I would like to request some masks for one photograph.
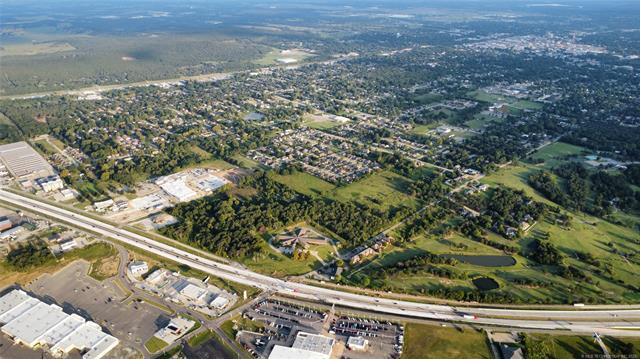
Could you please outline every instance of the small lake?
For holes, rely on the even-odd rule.
[[[486,291],[499,288],[499,285],[494,279],[486,277],[479,277],[481,278],[476,278],[472,280],[473,284],[481,291]]]
[[[516,264],[516,260],[512,256],[500,255],[461,255],[445,254],[444,257],[453,258],[461,262],[469,264],[487,267],[499,267],[512,266]]]

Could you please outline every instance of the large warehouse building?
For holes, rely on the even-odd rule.
[[[55,174],[53,167],[26,142],[23,141],[0,146],[0,161],[4,164],[11,175],[18,179],[33,179],[51,176]]]
[[[15,289],[0,297],[0,319],[1,331],[15,341],[31,348],[38,346],[47,348],[54,356],[61,357],[75,349],[79,351],[84,359],[100,359],[119,344],[118,339],[103,332],[100,326],[94,322],[88,321],[76,314],[65,314],[60,306],[48,304],[30,296],[25,292],[19,289]]]

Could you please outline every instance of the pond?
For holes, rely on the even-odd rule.
[[[512,256],[500,255],[462,255],[446,254],[445,257],[452,258],[464,263],[481,266],[488,267],[499,267],[512,266],[516,264],[516,260]]]
[[[499,285],[494,279],[486,277],[480,277],[472,280],[473,284],[481,291],[486,291],[499,288]]]

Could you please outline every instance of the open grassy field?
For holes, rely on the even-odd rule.
[[[478,101],[492,103],[497,103],[499,102],[508,104],[509,107],[517,112],[517,111],[522,110],[533,110],[540,109],[543,107],[541,103],[525,100],[521,100],[516,98],[487,93],[481,90],[477,90],[469,93],[467,95]]]
[[[305,172],[296,172],[292,174],[286,175],[273,174],[273,178],[277,181],[288,186],[294,190],[300,193],[311,196],[319,196],[332,190],[336,187],[332,184],[319,178]]]
[[[405,206],[415,208],[418,206],[418,201],[413,197],[407,194],[406,192],[411,182],[406,178],[389,171],[383,171],[366,177],[355,182],[342,187],[339,187],[330,192],[330,197],[342,201],[352,201],[357,202],[384,210],[394,206]]]
[[[147,350],[151,353],[155,353],[161,350],[167,346],[169,344],[165,342],[158,338],[154,336],[152,336],[144,345]]]
[[[551,345],[553,353],[553,357],[559,359],[567,359],[591,357],[604,357],[601,349],[599,345],[595,343],[593,338],[589,336],[581,336],[557,335],[553,336],[540,334],[531,334],[530,337],[535,340],[548,341]],[[602,337],[603,341],[612,355],[620,355],[626,357],[640,356],[640,339],[636,338],[624,338]]]
[[[445,328],[419,324],[410,323],[406,325],[405,336],[405,346],[401,359],[454,358],[489,359],[493,357],[484,333],[469,329],[459,329]]]
[[[521,246],[525,247],[535,238],[543,233],[548,233],[552,242],[567,256],[567,263],[590,272],[599,283],[597,287],[583,285],[584,294],[600,299],[635,301],[640,300],[640,295],[622,287],[617,281],[636,285],[640,285],[637,277],[634,273],[640,272],[640,266],[636,263],[628,261],[620,255],[615,254],[614,250],[625,252],[635,252],[640,251],[639,238],[638,233],[630,228],[614,224],[586,214],[569,212],[572,217],[571,224],[568,228],[560,226],[546,218],[538,223],[520,242]],[[500,185],[523,190],[537,201],[556,206],[553,202],[549,201],[529,186],[526,179],[528,174],[536,170],[535,166],[522,164],[515,166],[509,166],[482,179],[482,182],[492,185]],[[584,263],[574,258],[577,251],[590,253],[613,271],[614,281],[597,274],[594,270]],[[549,152],[560,151],[552,148]]]
[[[499,123],[504,121],[504,119],[499,118],[481,114],[475,114],[474,119],[466,122],[465,123],[468,127],[474,130],[481,130],[483,129],[493,122]]]
[[[311,256],[305,260],[295,260],[276,251],[270,248],[267,243],[264,243],[264,249],[262,254],[255,258],[250,259],[246,258],[241,261],[244,265],[257,272],[277,277],[284,277],[294,275],[302,275],[320,267],[321,263],[315,257]]]
[[[471,280],[476,277],[489,277],[495,280],[503,291],[507,291],[523,302],[537,302],[570,303],[574,301],[573,296],[594,302],[640,302],[640,295],[629,286],[639,286],[640,282],[634,273],[640,272],[640,265],[635,261],[626,259],[618,253],[634,253],[640,251],[640,239],[633,229],[615,224],[581,213],[569,213],[572,218],[569,226],[564,227],[556,223],[552,215],[546,215],[518,240],[508,240],[493,232],[487,232],[487,238],[495,242],[520,247],[525,253],[533,240],[548,234],[552,243],[564,254],[566,264],[579,269],[593,279],[592,283],[565,278],[555,272],[554,267],[542,266],[518,254],[512,255],[517,264],[506,267],[494,267],[461,263],[454,267],[439,265],[466,274],[466,279],[449,279],[422,272],[407,274],[399,272],[374,281],[375,287],[406,293],[418,294],[441,288],[468,290],[476,289]],[[394,247],[369,262],[345,274],[347,280],[356,279],[359,273],[379,273],[382,269],[426,252],[441,254],[468,255],[502,255],[501,251],[474,241],[456,232],[444,236],[429,234],[417,235],[411,242],[400,247]],[[493,186],[501,185],[523,190],[535,200],[556,207],[554,203],[548,201],[527,184],[526,178],[529,173],[536,170],[536,166],[524,164],[505,167],[481,180]],[[577,253],[591,253],[601,264],[597,267],[576,259]],[[517,283],[522,278],[543,282],[545,286],[530,286]],[[561,147],[549,151],[562,151]],[[607,268],[608,274],[602,268]]]
[[[442,99],[442,95],[435,93],[424,93],[420,94],[417,94],[411,99],[421,105],[433,103],[441,100]]]
[[[244,168],[251,169],[257,168],[261,165],[259,163],[255,161],[240,154],[237,154],[231,157],[235,160],[236,160],[239,166]]]
[[[544,147],[530,156],[532,159],[539,160],[543,160],[544,162],[543,166],[548,169],[552,168],[566,161],[581,155],[590,153],[590,151],[585,148],[561,142],[556,142]]]
[[[320,113],[314,114],[316,113],[306,113],[303,117],[303,121],[302,123],[306,126],[317,129],[327,129],[339,126],[343,124],[343,123],[334,120],[324,114]]]

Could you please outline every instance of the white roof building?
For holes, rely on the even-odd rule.
[[[191,283],[187,283],[183,288],[179,290],[179,293],[189,299],[195,301],[199,301],[203,300],[208,293],[206,289],[199,287]]]
[[[277,345],[273,347],[268,359],[323,359],[327,359],[330,357],[323,354],[299,349]]]
[[[167,326],[161,329],[153,335],[162,340],[168,344],[171,344],[183,336],[195,325],[194,321],[185,318],[177,317],[171,319]]]
[[[64,182],[59,176],[55,175],[51,176],[40,178],[36,181],[46,193],[65,188],[64,187]]]
[[[140,276],[146,273],[149,269],[147,263],[143,261],[133,261],[128,266],[131,273],[135,276]]]
[[[180,202],[185,202],[194,199],[199,195],[197,193],[186,185],[183,178],[177,178],[163,177],[155,181],[165,192],[174,197]]]
[[[214,299],[211,301],[209,305],[219,310],[223,309],[228,305],[230,301],[229,299],[219,295]]]
[[[0,298],[0,322],[2,332],[11,337],[17,342],[29,347],[34,347],[38,345],[49,347],[52,354],[56,356],[63,356],[75,348],[83,353],[83,359],[100,359],[120,343],[118,339],[103,332],[100,326],[75,314],[70,315],[63,312],[62,308],[53,304],[47,304],[30,296],[22,290],[15,289]]]
[[[350,336],[348,339],[347,343],[347,347],[352,350],[361,351],[367,350],[366,349],[366,347],[368,343],[368,341],[361,336]]]
[[[273,349],[269,356],[269,359],[298,359],[302,358],[309,359],[329,359],[332,351],[335,340],[329,337],[305,332],[299,332],[291,348],[277,345]]]

